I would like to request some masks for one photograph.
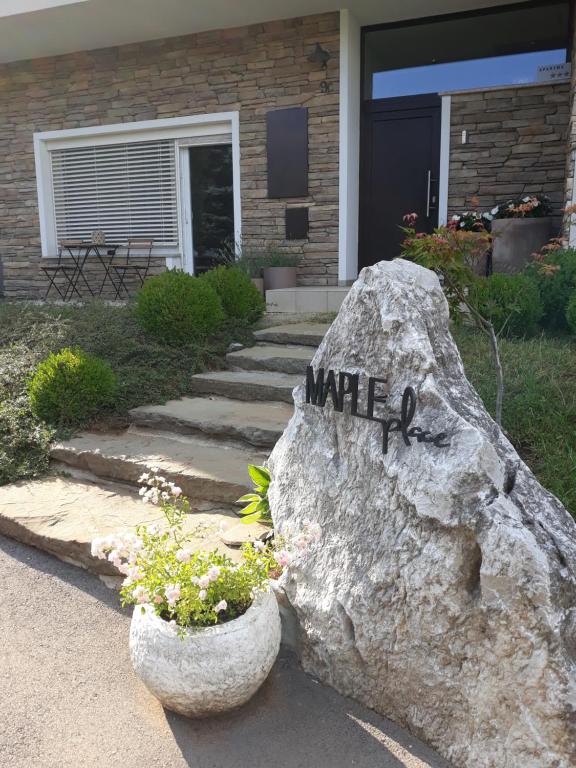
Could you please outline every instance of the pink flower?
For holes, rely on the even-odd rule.
[[[156,595],[154,598],[154,603],[157,604],[162,604],[164,600],[162,596],[160,595]]]
[[[149,596],[148,592],[142,585],[138,585],[132,592],[132,596],[138,604],[143,604],[149,602]]]
[[[174,606],[180,597],[181,591],[180,584],[174,584],[172,585],[168,585],[165,589],[165,596],[169,606]]]
[[[277,562],[281,567],[285,567],[289,565],[291,558],[290,553],[286,550],[282,550],[276,554],[276,558]]]
[[[182,494],[182,490],[181,488],[177,486],[173,486],[171,490],[173,496],[177,498]]]
[[[215,581],[219,578],[221,570],[220,567],[216,566],[212,566],[208,571],[207,575],[210,581]]]
[[[226,601],[227,600],[222,600],[215,606],[214,611],[217,613],[219,613],[227,610],[228,605]]]
[[[199,599],[203,601],[205,600],[207,596],[207,592],[205,589],[201,589],[199,592]]]
[[[208,587],[210,583],[210,578],[208,575],[204,575],[198,579],[198,585],[203,589]]]
[[[192,554],[192,550],[188,548],[184,547],[176,552],[176,559],[183,563],[187,563],[190,561]]]

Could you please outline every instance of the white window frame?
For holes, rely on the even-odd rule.
[[[189,176],[186,168],[187,148],[194,145],[230,143],[232,147],[234,224],[234,235],[237,246],[241,243],[240,143],[239,136],[239,112],[224,112],[209,114],[43,132],[33,134],[41,238],[42,258],[54,257],[57,253],[57,239],[54,203],[52,189],[51,151],[78,147],[168,139],[175,139],[178,211],[179,248],[157,248],[154,253],[165,255],[167,267],[179,267],[190,273],[194,271],[192,244]]]

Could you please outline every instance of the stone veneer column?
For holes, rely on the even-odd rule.
[[[570,113],[567,144],[567,158],[565,200],[567,205],[576,203],[576,196],[574,193],[575,173],[576,155],[576,35],[573,28],[572,72],[571,81],[570,108]],[[564,230],[566,235],[569,236],[572,243],[576,242],[576,229],[573,225],[571,229],[569,216],[564,218]],[[576,0],[572,0],[572,15],[576,18]]]

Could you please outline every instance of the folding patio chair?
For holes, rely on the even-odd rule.
[[[48,278],[49,284],[44,296],[44,300],[48,298],[51,288],[55,289],[64,302],[75,293],[80,298],[82,298],[76,286],[77,281],[78,261],[73,255],[72,249],[79,247],[83,242],[79,240],[64,240],[59,242],[58,253],[57,257],[45,259],[41,263],[40,269]],[[64,294],[56,281],[59,276],[65,277],[65,288]]]
[[[154,241],[151,239],[131,239],[127,242],[125,255],[121,264],[111,263],[117,277],[116,292],[115,298],[118,299],[123,289],[128,296],[128,289],[126,283],[126,279],[131,275],[135,277],[139,282],[141,287],[150,271]],[[131,255],[133,259],[138,258],[141,263],[130,262]]]

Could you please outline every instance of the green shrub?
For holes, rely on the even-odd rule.
[[[117,387],[116,376],[107,362],[76,349],[65,348],[59,352],[50,354],[37,368],[28,385],[28,393],[32,412],[39,418],[50,424],[59,425],[79,425],[101,411],[114,405]]]
[[[572,333],[576,334],[576,290],[574,290],[568,303],[566,310],[566,317],[567,323]]]
[[[543,307],[542,325],[552,331],[567,330],[568,326],[566,311],[567,305],[576,287],[576,249],[569,248],[551,251],[541,260],[536,260],[527,267],[526,273],[538,286]]]
[[[543,314],[543,310],[538,288],[529,278],[522,274],[502,274],[496,273],[487,278],[476,281],[471,290],[471,299],[482,315],[491,321],[497,334],[513,336],[525,336],[534,333]]]
[[[211,286],[216,292],[221,300],[224,311],[227,317],[234,320],[242,320],[251,323],[259,319],[263,314],[265,306],[262,296],[247,274],[242,269],[234,267],[219,266],[201,275],[200,280]]]
[[[185,345],[195,342],[202,342],[221,329],[225,319],[225,315],[218,295],[208,282],[177,270],[169,270],[146,280],[137,297],[136,314],[145,330],[168,344],[177,345]]]
[[[52,434],[51,430],[44,425],[39,423],[30,408],[27,398],[21,397],[15,400],[7,400],[0,403],[0,486],[22,479],[35,478],[47,473],[49,464],[49,447]]]

